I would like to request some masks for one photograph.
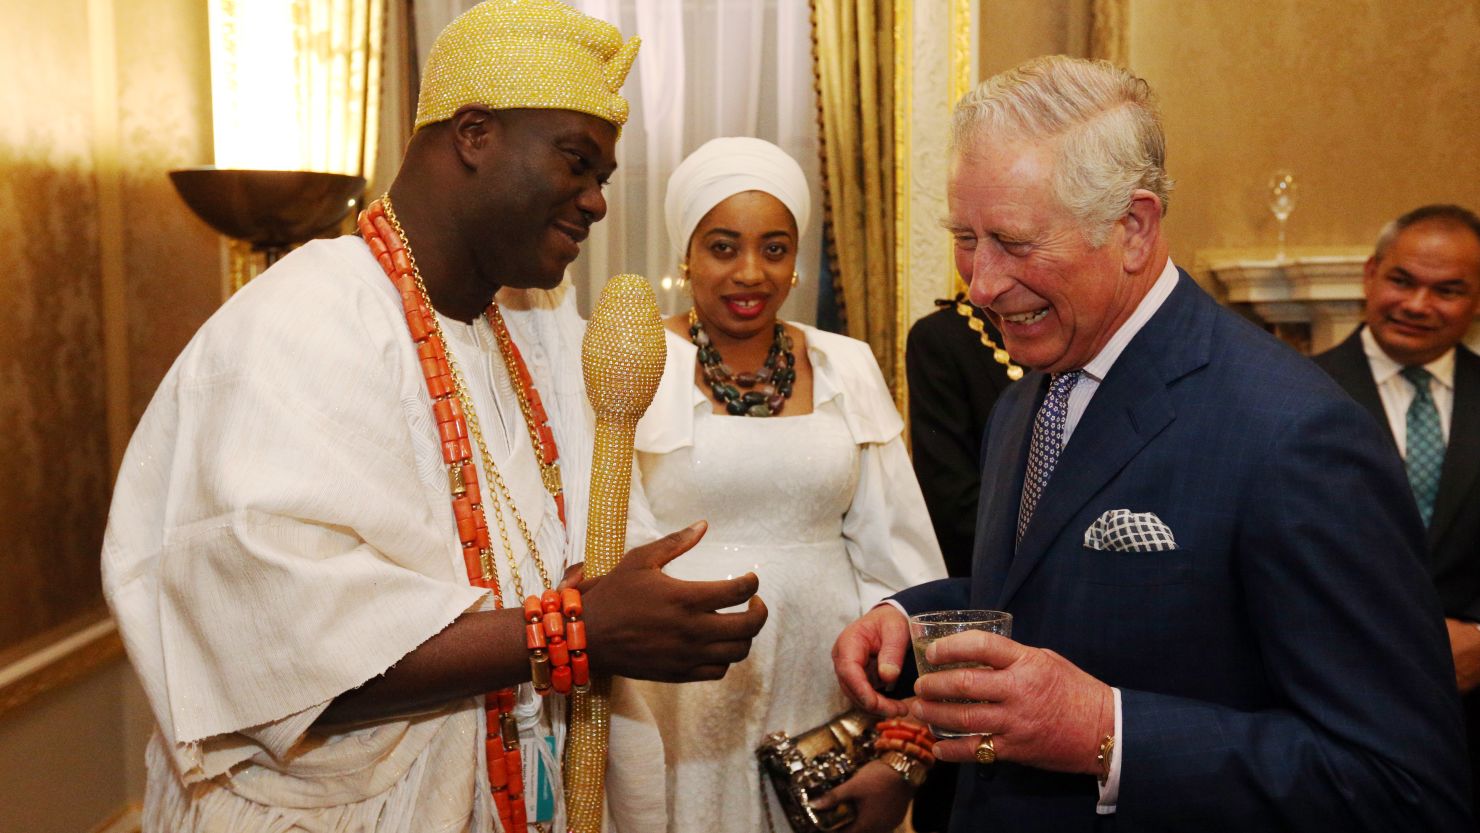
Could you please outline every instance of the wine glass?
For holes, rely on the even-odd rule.
[[[1271,175],[1266,191],[1269,208],[1278,222],[1278,250],[1277,259],[1283,261],[1286,256],[1286,221],[1295,208],[1298,188],[1295,175],[1287,169],[1278,169]]]

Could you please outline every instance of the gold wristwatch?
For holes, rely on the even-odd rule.
[[[927,768],[921,761],[896,751],[886,751],[879,755],[877,759],[898,773],[913,788],[918,788],[925,780]]]
[[[1112,767],[1115,738],[1113,734],[1108,734],[1101,740],[1096,760],[1099,769],[1098,778],[1099,784],[1103,787],[1108,781]]]

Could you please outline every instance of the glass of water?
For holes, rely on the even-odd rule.
[[[916,663],[920,675],[936,671],[958,668],[981,667],[980,663],[968,662],[950,663],[937,666],[928,662],[925,657],[927,647],[938,639],[965,631],[978,630],[1011,637],[1012,615],[1003,611],[985,610],[944,610],[916,614],[909,617],[909,626]],[[953,731],[932,725],[930,729],[938,737],[963,737],[971,733]],[[959,700],[949,699],[944,702],[974,702],[969,700]]]

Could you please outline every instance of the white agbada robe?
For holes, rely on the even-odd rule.
[[[488,797],[481,698],[470,698],[433,712],[333,734],[307,731],[334,697],[373,678],[467,611],[493,606],[490,595],[468,584],[451,510],[446,473],[429,399],[396,292],[361,240],[349,237],[304,245],[236,294],[194,337],[164,379],[130,443],[116,487],[102,554],[105,593],[159,725],[148,754],[146,830],[485,831],[497,827]],[[486,320],[469,325],[439,318],[468,385],[487,445],[555,582],[583,553],[593,425],[578,362],[583,329],[567,285],[553,291],[501,291],[499,299],[507,324],[541,393],[559,449],[568,527],[543,487],[513,389]],[[643,775],[662,754],[641,703],[617,686],[608,800],[619,829],[642,830],[663,822],[662,782]],[[528,775],[551,733],[563,749],[563,707],[549,707],[525,685],[517,708]],[[537,592],[542,580],[511,516],[505,518],[525,593]],[[492,514],[489,519],[506,606],[519,604]],[[494,480],[476,458],[486,506],[493,506]],[[646,514],[639,489],[632,510],[639,520]],[[533,816],[533,777],[525,779]]]

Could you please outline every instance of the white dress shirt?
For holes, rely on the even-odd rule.
[[[1062,443],[1066,446],[1074,430],[1102,381],[1133,338],[1159,309],[1175,288],[1178,278],[1177,267],[1169,260],[1150,290],[1142,299],[1135,310],[1094,358],[1083,366],[1083,374],[1070,393]]]
[[[1400,374],[1404,367],[1383,351],[1369,328],[1364,327],[1360,335],[1364,351],[1386,415],[1388,423],[1400,454],[1406,458],[1406,433],[1407,411],[1413,400],[1415,392],[1413,385]],[[1447,447],[1449,437],[1454,397],[1455,349],[1451,348],[1441,356],[1423,366],[1432,376],[1429,386],[1432,399],[1438,412],[1442,438]]]

